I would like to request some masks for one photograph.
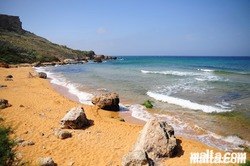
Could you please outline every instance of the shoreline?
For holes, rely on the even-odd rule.
[[[134,124],[143,126],[144,124],[145,126],[146,122],[136,118],[132,116],[130,111],[121,111],[117,112],[107,111],[103,110],[104,112],[110,112],[109,115],[106,113],[106,116],[112,118],[110,117],[115,117],[124,119],[125,121],[125,122]],[[56,85],[58,84],[51,83],[51,80],[49,80],[51,84],[55,91],[62,95],[63,96],[77,103],[82,104],[80,101],[80,99],[74,94],[70,93],[68,88],[61,85]]]
[[[204,128],[198,124],[193,123],[192,114],[188,115],[184,113],[172,112],[165,112],[161,109],[160,111],[156,109],[148,110],[139,104],[132,103],[125,101],[126,104],[120,103],[121,112],[116,113],[113,112],[112,115],[104,114],[109,117],[123,118],[126,122],[144,125],[149,118],[153,116],[156,116],[165,120],[169,122],[174,128],[176,133],[180,136],[200,142],[207,145],[211,147],[217,148],[224,151],[228,151],[243,150],[238,146],[243,145],[248,147],[250,146],[250,142],[249,142],[236,134],[230,135],[223,135],[222,133],[211,130]],[[65,88],[61,93],[59,87],[58,92],[65,96],[65,95],[70,97],[76,96],[79,98],[78,101],[83,104],[91,104],[91,97],[94,95],[90,93],[95,89],[87,89],[66,79],[61,75],[57,76],[56,73],[52,73],[43,68],[36,68],[36,70],[46,72],[49,76],[51,84],[55,84],[55,86],[63,87]],[[206,121],[202,115],[197,118],[203,118],[202,121]],[[184,115],[186,119],[184,121],[181,116]]]
[[[125,122],[125,123],[105,115],[111,113],[106,111],[98,109],[94,106],[90,106],[75,102],[74,96],[62,95],[56,91],[49,80],[45,80],[38,78],[28,78],[28,73],[35,70],[31,68],[13,68],[11,69],[1,69],[0,74],[0,84],[7,85],[7,88],[1,88],[0,98],[6,98],[12,106],[4,109],[0,111],[0,115],[4,120],[4,124],[12,127],[14,131],[12,135],[13,138],[21,138],[34,141],[36,145],[22,147],[18,146],[16,151],[22,154],[20,158],[34,165],[38,157],[42,157],[51,156],[59,166],[74,162],[74,165],[121,165],[122,156],[128,153],[133,146],[142,127],[143,126]],[[79,105],[84,107],[85,112],[88,118],[94,122],[93,125],[83,130],[67,130],[72,133],[73,137],[65,140],[57,139],[53,134],[52,128],[59,128],[60,119],[64,116],[65,112],[72,108]],[[218,152],[225,153],[217,149],[209,147],[199,142],[178,136],[177,139],[181,141],[180,145],[183,152],[180,156],[163,160],[169,165],[190,165],[190,152],[204,152],[208,149]],[[11,74],[13,77],[13,81],[4,81],[4,76]],[[61,88],[62,92],[68,89]]]

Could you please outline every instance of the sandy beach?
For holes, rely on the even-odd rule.
[[[29,72],[34,72],[34,69],[27,67],[22,68],[0,69],[0,85],[6,85],[8,86],[0,89],[0,97],[8,100],[12,107],[10,107],[0,110],[0,117],[4,119],[4,124],[11,127],[14,131],[11,138],[22,138],[25,140],[33,141],[35,144],[31,146],[17,146],[17,151],[23,161],[27,161],[31,165],[36,165],[37,158],[51,156],[58,166],[66,166],[70,165],[79,166],[106,166],[104,165],[114,166],[121,165],[122,157],[132,149],[140,130],[144,127],[142,125],[119,121],[118,113],[101,110],[94,106],[83,105],[71,100],[73,96],[63,96],[56,91],[48,80],[35,77],[29,78]],[[86,129],[80,130],[66,130],[72,133],[72,137],[64,140],[58,139],[54,134],[53,128],[60,128],[60,119],[64,116],[67,111],[76,106],[83,106],[88,119],[92,121],[92,125]],[[178,156],[171,158],[165,159],[161,162],[168,166],[178,166],[195,165],[190,163],[190,152],[206,152],[207,149],[217,152],[222,152],[198,142],[177,136],[180,148]],[[7,75],[13,75],[13,81],[4,81]],[[61,91],[67,90],[63,88]]]

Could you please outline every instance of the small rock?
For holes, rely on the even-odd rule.
[[[25,141],[23,138],[18,137],[13,141],[18,144],[19,144]]]
[[[12,75],[8,75],[4,78],[13,78],[13,76]]]
[[[18,107],[24,107],[22,104]]]
[[[39,79],[40,78],[46,79],[47,78],[47,74],[43,72],[39,72],[38,75]]]
[[[6,78],[5,81],[12,81],[14,80],[10,78]]]
[[[73,166],[75,162],[74,161],[70,161],[68,164],[68,166]]]
[[[8,100],[0,98],[0,109],[2,109],[6,108],[10,106],[8,103]]]
[[[19,144],[19,145],[24,147],[27,146],[31,146],[35,144],[33,141],[32,141],[26,140],[28,141],[25,141]]]
[[[9,65],[6,63],[0,62],[0,67],[5,68],[9,68]]]
[[[58,137],[56,138],[64,139],[72,137],[72,134],[70,132],[63,130],[58,129],[54,129],[55,135]]]
[[[7,87],[7,85],[0,85],[0,89],[1,88]]]
[[[41,158],[37,159],[37,164],[40,166],[56,166],[56,164],[51,157],[44,157],[46,158]]]
[[[25,131],[24,134],[28,134],[29,132],[30,131]]]

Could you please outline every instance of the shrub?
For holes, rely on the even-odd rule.
[[[11,132],[10,128],[6,128],[2,126],[0,126],[0,165],[9,165],[7,166],[12,165],[14,164],[15,154],[12,148],[13,148],[14,144],[14,141],[11,141],[9,138],[9,133]]]
[[[250,160],[246,160],[246,163],[240,164],[238,165],[241,166],[250,166]]]

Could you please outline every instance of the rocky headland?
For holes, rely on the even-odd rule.
[[[22,28],[22,22],[18,16],[12,16],[1,14],[0,15],[0,67],[4,67],[29,66],[39,66],[54,65],[58,64],[61,65],[68,64],[85,63],[92,59],[95,62],[100,63],[104,60],[116,59],[116,57],[101,55],[96,55],[94,51],[90,50],[90,51],[75,50],[68,47],[64,45],[60,45],[53,43],[42,37],[36,35]]]

